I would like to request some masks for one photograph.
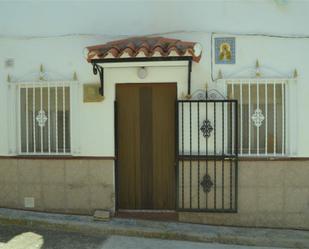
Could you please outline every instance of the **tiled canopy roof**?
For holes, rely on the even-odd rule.
[[[87,59],[89,62],[94,59],[116,58],[139,57],[158,57],[181,56],[190,56],[195,62],[199,62],[201,55],[202,49],[200,44],[195,42],[187,42],[175,39],[166,38],[162,37],[135,37],[121,40],[113,41],[100,45],[87,47],[88,51]]]

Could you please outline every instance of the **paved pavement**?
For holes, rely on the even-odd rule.
[[[181,241],[156,239],[119,236],[101,236],[85,235],[80,233],[66,232],[54,230],[30,228],[12,225],[0,225],[0,249],[81,249],[156,249],[160,248],[169,249],[175,248],[182,249],[263,249],[270,249],[270,247],[254,247],[205,243]]]
[[[112,243],[111,248],[117,248],[117,244],[122,239],[112,236],[132,236],[150,238],[177,240],[182,240],[188,242],[181,242],[181,246],[187,243],[196,242],[245,245],[265,247],[292,248],[309,248],[309,231],[303,231],[287,229],[244,228],[238,227],[210,226],[211,225],[192,224],[176,222],[168,222],[113,218],[112,220],[104,222],[94,221],[93,217],[89,216],[54,214],[26,211],[6,209],[0,208],[0,224],[25,226],[31,229],[52,229],[65,232],[54,233],[53,242],[49,242],[48,236],[44,236],[44,230],[34,233],[27,233],[15,238],[11,235],[3,242],[7,242],[13,238],[12,244],[21,239],[28,243],[33,240],[37,241],[37,249],[44,238],[44,244],[59,243],[56,241],[62,241],[61,236],[58,240],[56,236],[60,236],[65,233],[75,232],[80,233],[77,238],[72,240],[71,244],[77,241],[82,244],[85,239],[87,247],[78,247],[81,248],[99,248],[100,243],[107,246]],[[131,239],[126,239],[129,248]],[[139,245],[143,245],[143,241],[135,242]],[[176,242],[164,242],[168,245]],[[63,248],[58,245],[54,247],[49,248]],[[87,239],[93,237],[90,243]],[[108,242],[103,243],[108,237]],[[78,248],[75,245],[70,248]],[[5,234],[5,230],[3,230],[3,237]],[[160,244],[156,247],[163,247]],[[125,248],[120,245],[118,248]],[[93,247],[91,247],[91,243],[94,243]],[[191,248],[189,247],[179,247],[182,248]],[[171,244],[171,248],[175,246]],[[95,243],[98,239],[100,241]],[[63,238],[64,241],[68,240]]]

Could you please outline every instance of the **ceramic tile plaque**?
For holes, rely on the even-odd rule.
[[[215,38],[215,64],[235,64],[236,59],[235,58],[235,37],[223,37],[221,38]]]
[[[94,83],[92,84],[84,84],[83,87],[83,102],[85,103],[100,102],[104,100],[104,96],[102,96],[99,94],[99,90],[100,86],[99,84]]]

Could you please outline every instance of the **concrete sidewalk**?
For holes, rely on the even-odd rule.
[[[14,210],[8,209],[0,209],[0,224],[11,224],[45,228],[77,232],[94,235],[119,235],[143,237],[180,240],[196,241],[201,242],[211,242],[227,244],[263,246],[274,247],[297,248],[309,248],[309,231],[271,229],[227,227],[171,222],[147,221],[143,220],[121,219],[115,218],[107,222],[102,222],[94,221],[92,216],[63,215],[61,214],[53,214]]]

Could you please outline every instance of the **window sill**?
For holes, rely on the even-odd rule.
[[[82,156],[64,155],[16,155],[12,156],[0,156],[0,159],[8,159],[27,160],[115,160],[115,157],[111,156]]]
[[[239,161],[305,161],[309,160],[309,157],[300,157],[282,156],[258,156],[254,155],[256,156],[239,156]]]

